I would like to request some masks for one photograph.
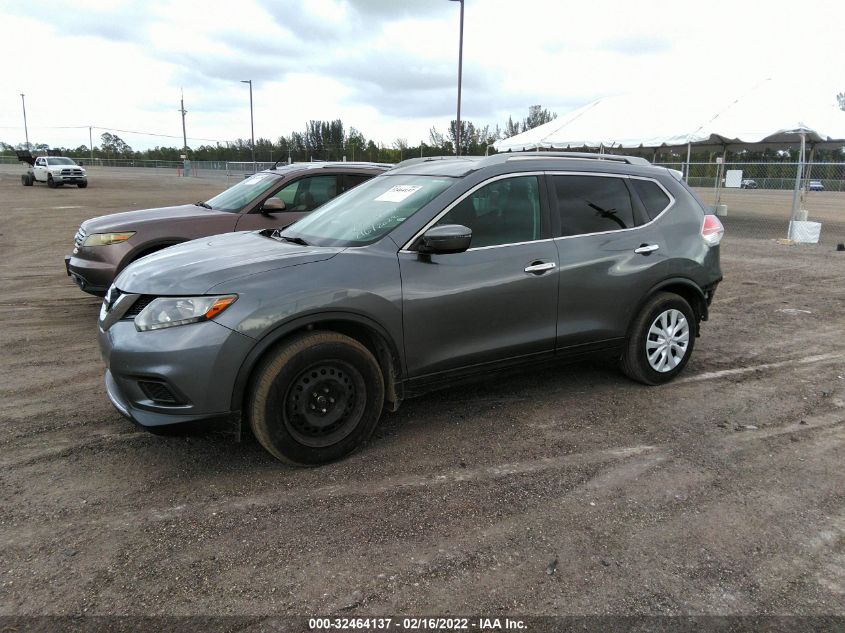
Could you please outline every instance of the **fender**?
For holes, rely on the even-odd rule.
[[[183,238],[163,238],[158,240],[143,243],[128,253],[121,261],[115,270],[115,277],[127,266],[138,258],[167,247],[176,245],[188,241]]]
[[[707,321],[709,314],[707,301],[703,290],[696,282],[689,278],[683,277],[670,277],[654,285],[645,295],[638,305],[633,314],[638,314],[642,307],[653,294],[667,287],[681,285],[690,290],[697,299],[698,305],[690,306],[698,313],[700,321]]]
[[[329,311],[309,314],[297,317],[279,324],[257,341],[244,360],[238,372],[233,388],[231,403],[231,411],[240,410],[249,380],[251,374],[258,361],[267,350],[294,332],[304,329],[311,325],[329,322],[347,322],[365,326],[377,333],[389,347],[389,351],[398,362],[396,368],[400,375],[397,379],[399,383],[404,365],[404,357],[400,355],[398,347],[384,326],[368,316],[359,313],[344,311]]]

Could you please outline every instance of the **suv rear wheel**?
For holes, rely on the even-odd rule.
[[[693,350],[695,340],[697,323],[693,310],[685,299],[673,293],[661,292],[653,296],[642,309],[632,323],[621,362],[622,371],[631,379],[650,385],[662,384],[671,380],[681,372],[689,360]]]
[[[379,419],[384,403],[384,381],[378,362],[366,347],[353,339],[337,332],[313,332],[297,337],[268,355],[257,367],[247,403],[247,413],[253,433],[264,448],[280,460],[301,465],[316,465],[336,460],[349,454],[370,437]]]

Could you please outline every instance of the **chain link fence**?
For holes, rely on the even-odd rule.
[[[790,221],[796,208],[796,220],[819,223],[820,227],[819,244],[835,246],[845,242],[845,163],[807,163],[802,166],[798,163],[727,163],[690,163],[688,167],[683,163],[660,163],[660,165],[684,172],[687,183],[705,204],[717,211],[726,228],[726,240],[731,236],[770,239],[796,237],[790,230]],[[799,182],[799,192],[796,200],[794,192],[797,177]]]
[[[732,236],[765,239],[774,239],[796,237],[789,227],[796,209],[795,219],[820,224],[819,244],[829,246],[845,244],[845,162],[813,162],[802,165],[794,162],[760,162],[690,163],[677,162],[656,164],[683,172],[688,183],[705,205],[717,211],[727,230],[726,240]],[[273,163],[265,161],[191,161],[189,176],[218,179],[225,186],[229,186],[251,174],[271,167]],[[183,175],[182,161],[95,158],[93,162],[81,159],[86,166],[155,169],[162,173]],[[14,164],[18,162],[14,156],[0,156],[0,163]],[[799,182],[799,193],[795,200],[796,177]],[[368,155],[354,157],[359,160],[368,160]],[[291,156],[298,163],[299,156]]]

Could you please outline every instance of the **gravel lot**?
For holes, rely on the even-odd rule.
[[[108,212],[206,199],[222,188],[220,182],[125,170],[93,170],[87,190],[20,186],[18,167],[0,167],[0,273],[4,290],[0,305],[0,423],[0,614],[279,614],[845,614],[845,256],[830,245],[788,247],[740,229],[722,243],[725,278],[687,371],[676,383],[651,389],[627,381],[612,367],[590,364],[539,370],[519,377],[446,390],[409,402],[385,418],[370,445],[341,463],[309,470],[287,468],[271,459],[253,440],[237,444],[217,432],[162,438],[136,429],[112,409],[104,393],[95,333],[98,300],[80,292],[64,274],[62,259],[81,220]]]

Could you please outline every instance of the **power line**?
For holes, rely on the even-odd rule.
[[[164,134],[131,130],[101,126],[39,126],[32,129],[50,130],[48,129],[85,129],[89,128],[112,132],[120,132],[124,133],[165,138],[181,139],[182,137],[175,135]],[[232,140],[225,140],[194,137],[187,137],[191,140],[204,141],[220,143],[228,143]],[[21,126],[0,126],[0,129],[19,129]]]

